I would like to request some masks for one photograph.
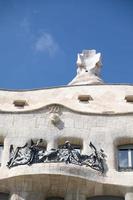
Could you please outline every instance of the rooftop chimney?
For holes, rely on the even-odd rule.
[[[76,77],[67,85],[80,85],[97,84],[103,84],[103,82],[101,78],[100,77],[100,70],[102,65],[101,62],[101,53],[96,53],[96,50],[83,50],[81,54],[80,52],[77,56],[77,73]]]

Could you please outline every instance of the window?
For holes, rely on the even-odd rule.
[[[0,144],[0,165],[1,167],[2,160],[3,148],[3,144]]]
[[[23,107],[27,105],[28,105],[26,101],[24,100],[14,100],[13,104],[15,105],[13,106],[19,107]]]
[[[39,152],[41,151],[45,152],[47,143],[46,142],[45,140],[41,139],[33,139],[35,140],[31,140],[31,147],[29,148],[33,149],[33,153],[32,156],[33,156],[32,160],[33,158],[32,162],[34,163],[38,163],[40,159]]]
[[[118,170],[121,171],[126,171],[133,170],[133,145],[121,145],[123,146],[119,146],[118,151]]]
[[[0,193],[0,199],[3,200],[8,200],[9,198],[9,194],[4,193]]]
[[[82,150],[81,145],[73,144],[72,144],[71,143],[71,147],[80,153],[81,153],[81,148]],[[60,148],[63,148],[64,146],[64,144],[62,145],[57,146]]]
[[[69,143],[71,145],[72,149],[74,149],[80,153],[81,153],[83,146],[83,142],[81,138],[69,137],[62,137],[64,138],[59,138],[58,143],[58,148],[62,148],[65,147],[66,143]]]
[[[125,100],[129,103],[133,103],[133,95],[127,95],[126,97],[125,95]]]
[[[32,138],[30,142],[27,143],[32,143],[29,145],[36,147],[38,148],[36,149],[45,150],[46,150],[47,144],[47,142],[45,140],[41,139],[36,139],[32,140]]]

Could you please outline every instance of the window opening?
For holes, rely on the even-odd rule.
[[[29,104],[25,101],[27,100],[14,100],[14,102],[13,103],[15,107],[18,107],[23,108],[25,106]]]
[[[133,95],[127,95],[126,97],[125,95],[125,100],[130,103],[133,103]]]
[[[121,171],[126,171],[126,170],[128,171],[133,169],[133,145],[122,145],[124,146],[120,146],[118,150],[118,170]]]
[[[0,199],[3,200],[9,200],[9,194],[5,193],[0,193]]]
[[[82,148],[81,149],[81,145],[73,144],[71,144],[71,147],[80,153]],[[62,146],[62,144],[57,147],[62,148],[64,147],[64,143]]]
[[[89,103],[90,100],[93,100],[91,96],[89,95],[79,95],[78,98],[79,101],[85,103]]]

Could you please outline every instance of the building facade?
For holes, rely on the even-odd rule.
[[[0,93],[0,185],[0,199],[3,200],[95,200],[132,200],[133,198],[133,140],[133,85],[112,85],[104,84],[98,76],[100,64],[100,55],[85,64],[87,58],[95,52],[90,51],[89,54],[87,51],[80,54],[77,62],[78,68],[76,78],[67,86],[43,89],[24,91],[13,91],[1,90]],[[92,64],[95,68],[92,70]]]

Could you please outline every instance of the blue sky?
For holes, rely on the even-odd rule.
[[[97,51],[102,53],[102,61],[103,65],[102,70],[102,78],[107,83],[133,83],[133,0],[0,0],[0,88],[11,89],[26,89],[47,87],[65,85],[71,81],[76,74],[76,65],[77,53],[82,51],[84,49],[96,49]]]

